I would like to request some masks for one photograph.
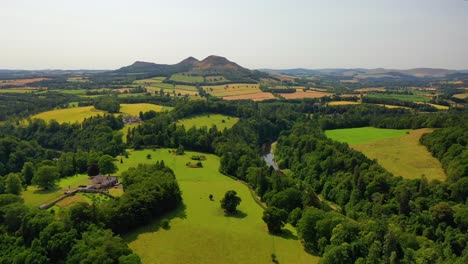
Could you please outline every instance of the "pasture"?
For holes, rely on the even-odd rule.
[[[216,124],[217,129],[221,131],[225,128],[229,129],[236,124],[240,119],[236,117],[231,117],[223,115],[217,114],[210,114],[208,115],[202,115],[189,118],[182,119],[177,122],[177,124],[182,125],[187,129],[188,129],[194,126],[199,128],[204,127],[210,128]]]
[[[172,109],[170,108],[158,105],[146,103],[139,103],[137,104],[120,104],[121,108],[120,107],[120,112],[126,114],[133,116],[139,116],[139,112],[144,112],[153,111],[160,112]]]
[[[286,231],[280,236],[270,235],[261,218],[263,210],[254,200],[248,187],[242,183],[219,173],[219,157],[209,154],[203,154],[208,158],[203,163],[203,168],[190,168],[185,165],[192,155],[199,155],[200,153],[187,151],[185,155],[181,156],[172,155],[166,148],[156,150],[130,151],[130,156],[121,164],[117,162],[121,172],[140,163],[153,163],[159,160],[164,160],[165,164],[174,170],[182,192],[183,206],[164,217],[170,222],[170,226],[167,230],[160,227],[161,219],[156,219],[153,223],[135,230],[123,237],[129,245],[142,259],[142,263],[202,263],[206,264],[217,263],[271,263],[271,253],[276,254],[279,263],[318,263],[318,258],[305,252],[293,228],[288,225]],[[226,217],[220,206],[220,200],[227,190],[235,190],[242,200],[238,208],[240,213],[236,216]],[[211,193],[215,197],[213,202],[208,197]],[[151,154],[152,159],[147,159],[147,154]]]
[[[423,174],[429,180],[445,180],[446,176],[439,161],[433,157],[426,147],[419,143],[419,139],[423,134],[432,132],[433,129],[424,129],[410,130],[407,135],[405,130],[382,129],[370,128],[356,128],[354,129],[342,129],[326,131],[326,135],[331,138],[340,141],[349,143],[352,148],[361,152],[371,159],[376,159],[380,165],[396,176],[401,176],[408,179],[414,179],[421,178]]]
[[[352,144],[362,143],[375,141],[385,139],[404,136],[409,130],[383,129],[371,127],[362,127],[360,128],[355,128],[341,129],[329,130],[325,131],[326,136],[336,141]]]
[[[461,94],[456,94],[451,97],[453,97],[459,99],[464,99],[468,98],[468,93],[459,93]]]

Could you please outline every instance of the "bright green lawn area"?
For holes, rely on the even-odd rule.
[[[194,83],[200,83],[204,81],[204,80],[202,76],[189,76],[181,74],[173,74],[170,78],[170,80],[181,82]]]
[[[231,117],[223,115],[217,114],[211,114],[209,115],[203,115],[190,118],[182,119],[177,122],[178,124],[183,125],[187,129],[191,128],[191,127],[195,126],[199,128],[205,126],[211,128],[215,124],[219,130],[224,130],[224,127],[228,129],[235,125],[240,119],[236,117]]]
[[[182,156],[176,156],[169,153],[167,148],[157,150],[130,151],[129,159],[124,159],[124,163],[117,162],[121,172],[140,163],[153,163],[159,160],[164,160],[165,164],[174,170],[182,192],[184,206],[166,216],[170,223],[170,229],[166,230],[159,227],[160,221],[156,220],[151,224],[136,230],[124,236],[124,240],[128,242],[130,247],[142,258],[143,263],[202,263],[206,264],[217,263],[250,263],[254,264],[271,263],[271,254],[275,253],[280,263],[318,263],[318,258],[308,254],[304,250],[293,228],[288,226],[282,237],[270,235],[265,224],[261,219],[263,210],[254,200],[248,188],[240,182],[218,173],[219,157],[209,154],[204,154],[208,159],[203,162],[204,168],[189,168],[185,166],[191,156],[201,154],[194,152],[187,152]],[[235,190],[242,200],[238,208],[241,213],[236,217],[226,217],[220,207],[220,200],[227,190]],[[214,194],[214,201],[210,201],[208,195]],[[146,159],[147,154],[151,154],[152,159]]]
[[[376,98],[389,99],[393,99],[402,101],[417,102],[427,102],[431,99],[429,98],[424,96],[418,95],[414,95],[396,94],[392,94],[374,93],[370,93],[366,95],[370,98]]]
[[[49,203],[59,198],[63,195],[65,190],[68,190],[69,186],[72,189],[76,188],[80,185],[86,185],[91,182],[88,178],[88,176],[83,174],[78,175],[60,179],[57,187],[51,190],[42,190],[35,186],[28,186],[27,190],[22,192],[21,196],[24,200],[27,205],[35,206],[39,206],[46,203]]]
[[[350,144],[362,143],[367,142],[380,140],[384,139],[404,136],[409,130],[384,129],[377,128],[371,127],[363,127],[361,128],[337,129],[333,130],[329,130],[325,131],[326,136],[332,139],[340,142],[344,142]]]

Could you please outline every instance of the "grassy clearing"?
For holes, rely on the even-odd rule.
[[[468,93],[459,93],[461,94],[456,94],[452,96],[452,97],[460,99],[464,99],[468,98]]]
[[[332,130],[328,130],[325,132],[326,136],[332,139],[340,142],[344,142],[349,144],[353,144],[369,142],[385,139],[399,137],[406,135],[409,130],[383,129],[371,127],[364,127],[360,128],[338,129]]]
[[[39,206],[46,203],[49,203],[61,197],[65,190],[77,188],[80,185],[86,185],[91,182],[87,175],[82,174],[78,175],[60,179],[57,188],[50,190],[44,190],[40,189],[35,186],[28,186],[27,190],[22,192],[21,196],[24,200],[26,205],[35,206]]]
[[[32,116],[32,119],[43,119],[47,121],[54,119],[60,123],[69,123],[82,122],[86,118],[99,115],[103,115],[107,112],[95,109],[94,106],[86,106],[84,107],[77,107],[64,109],[60,109],[43,112]]]
[[[445,181],[446,177],[439,161],[431,155],[424,146],[419,143],[419,139],[422,135],[433,131],[433,129],[419,129],[410,131],[410,133],[401,137],[397,137],[370,142],[350,145],[355,149],[362,152],[371,159],[377,159],[382,166],[395,175],[410,179],[420,178],[423,175],[430,180],[438,179],[437,180]]]
[[[173,74],[170,78],[170,80],[177,81],[177,82],[196,83],[200,83],[204,81],[204,78],[201,76],[188,75],[180,74]]]
[[[191,156],[201,154],[194,152],[187,152],[182,156],[176,156],[169,153],[167,149],[131,151],[128,159],[124,159],[124,164],[117,163],[121,172],[140,163],[153,163],[157,160],[164,160],[165,164],[171,167],[174,171],[182,191],[184,206],[165,217],[171,222],[168,230],[160,228],[160,219],[123,237],[132,249],[142,258],[143,263],[202,263],[206,264],[217,263],[271,263],[271,254],[275,253],[280,263],[318,263],[318,258],[310,255],[305,252],[294,230],[288,225],[284,236],[275,236],[268,234],[266,226],[262,220],[262,208],[254,201],[248,188],[240,182],[218,173],[219,157],[208,154],[203,154],[208,158],[203,163],[204,167],[195,169],[185,166]],[[242,201],[238,208],[241,213],[236,217],[226,217],[220,207],[219,201],[227,190],[236,190]],[[209,201],[208,194],[214,194],[214,201]],[[146,159],[147,154],[151,154],[152,159]]]
[[[31,93],[39,91],[36,89],[13,89],[9,88],[11,89],[0,89],[0,93]]]
[[[417,95],[395,94],[389,94],[373,93],[369,93],[367,96],[370,98],[387,99],[391,99],[403,101],[416,102],[427,102],[431,99],[428,97]]]
[[[210,129],[215,124],[218,129],[219,130],[223,130],[225,128],[229,129],[230,128],[236,124],[239,120],[239,118],[235,117],[231,117],[223,115],[217,114],[213,114],[209,115],[203,115],[190,118],[183,119],[176,122],[180,125],[184,125],[185,128],[188,129],[194,126],[199,127],[199,128],[205,126]]]

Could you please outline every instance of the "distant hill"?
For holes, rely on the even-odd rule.
[[[241,66],[234,62],[230,61],[224,57],[212,55],[200,61],[193,57],[189,57],[176,64],[160,64],[148,62],[137,61],[131,65],[120,68],[120,69],[99,74],[94,77],[96,79],[130,79],[128,78],[139,79],[155,77],[169,77],[173,74],[178,73],[188,73],[201,76],[223,76],[229,82],[240,82],[255,83],[261,78],[268,78],[269,74],[262,72],[250,70]]]
[[[433,78],[440,78],[445,77],[451,74],[459,73],[465,71],[461,71],[433,68],[417,68],[404,70],[394,69],[385,69],[381,68],[373,69],[365,69],[359,68],[345,69],[341,68],[333,69],[309,69],[297,68],[295,69],[262,69],[259,71],[267,72],[271,74],[283,74],[296,76],[299,75],[326,75],[345,76],[359,78]]]

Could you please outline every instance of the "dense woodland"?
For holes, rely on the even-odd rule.
[[[125,154],[125,148],[178,148],[216,154],[221,157],[220,172],[248,183],[269,208],[264,218],[271,232],[282,232],[273,221],[289,222],[296,227],[307,252],[322,256],[322,263],[468,263],[468,146],[468,114],[465,109],[428,113],[366,105],[326,107],[314,100],[299,100],[288,102],[227,102],[214,99],[196,101],[174,100],[160,97],[145,98],[176,107],[169,113],[148,112],[140,114],[143,124],[129,130],[125,144],[120,131],[123,127],[122,118],[109,115],[87,119],[81,124],[60,124],[55,121],[32,120],[20,126],[13,121],[0,125],[0,263],[77,263],[81,262],[124,263],[139,263],[139,259],[116,234],[123,234],[181,205],[181,195],[174,173],[161,162],[151,165],[141,165],[121,174],[125,192],[122,197],[95,205],[77,204],[66,213],[58,214],[26,206],[18,196],[22,187],[42,180],[43,174],[54,175],[58,178],[86,172],[90,175],[111,170],[106,164],[118,155]],[[372,126],[384,128],[413,128],[430,127],[439,129],[420,140],[435,157],[440,160],[448,176],[447,182],[429,181],[423,177],[416,180],[407,180],[392,175],[376,162],[353,150],[346,144],[335,142],[325,137],[324,129]],[[176,125],[174,121],[199,114],[221,114],[242,118],[230,129],[220,130],[215,127],[190,128]],[[282,172],[267,167],[261,157],[264,146],[274,141],[279,141],[274,154]],[[99,101],[112,106],[115,102],[111,97]]]

